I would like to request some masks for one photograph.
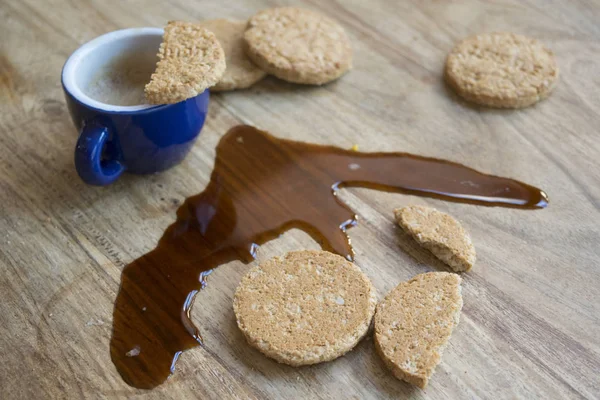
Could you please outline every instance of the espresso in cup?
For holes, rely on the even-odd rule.
[[[91,98],[102,103],[119,106],[130,106],[146,104],[144,89],[145,85],[149,82],[156,65],[156,55],[138,54],[133,53],[121,56],[109,62],[98,69],[85,87],[84,92]]]
[[[74,163],[78,174],[84,182],[93,185],[107,185],[117,180],[125,171],[137,174],[150,174],[165,170],[181,162],[191,149],[204,124],[208,110],[210,92],[206,90],[196,96],[174,104],[157,105],[145,104],[144,89],[156,67],[157,55],[164,33],[163,29],[150,27],[120,30],[105,34],[81,46],[66,61],[61,74],[61,79],[69,112],[79,135],[75,146]]]

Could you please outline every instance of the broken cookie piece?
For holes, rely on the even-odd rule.
[[[418,275],[406,282],[401,283],[389,293],[377,306],[374,321],[374,337],[376,349],[386,365],[397,378],[422,388],[426,386],[441,358],[444,349],[454,329],[458,324],[463,303],[460,284],[462,278],[455,273],[441,272],[431,272]]]
[[[393,210],[398,224],[422,246],[457,272],[467,271],[471,269],[476,259],[475,249],[468,234],[457,220],[447,214],[430,207],[414,205]]]
[[[160,46],[158,56],[159,60],[155,71],[151,77],[151,81],[145,86],[145,95],[150,104],[170,104],[179,102],[196,96],[208,88],[214,86],[222,77],[226,69],[225,54],[215,35],[211,32],[197,24],[178,21],[170,21],[164,31],[163,41]]]

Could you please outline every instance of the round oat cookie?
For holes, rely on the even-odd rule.
[[[554,88],[558,78],[559,72],[553,53],[536,40],[517,34],[502,32],[476,35],[463,40],[457,44],[447,57],[445,71],[446,82],[461,96],[471,102],[492,107],[505,108],[525,108],[547,97]]]
[[[264,78],[267,74],[252,62],[245,53],[243,46],[243,36],[248,22],[244,21],[225,19],[212,20],[202,21],[200,25],[213,32],[216,36],[224,51],[226,59],[226,68],[225,72],[218,83],[210,89],[213,91],[225,91],[248,88],[260,80]]]
[[[238,325],[250,345],[279,362],[294,366],[308,365],[335,359],[350,351],[366,334],[370,325],[376,305],[376,292],[367,276],[354,264],[337,255],[324,251],[305,251],[289,252],[281,257],[275,257],[252,268],[242,279],[235,293],[233,306]]]
[[[197,24],[179,21],[170,21],[165,28],[163,38],[158,54],[159,61],[150,81],[145,87],[145,94],[149,104],[170,104],[179,102],[198,95],[208,88],[216,84],[221,78],[226,68],[224,51],[213,33]]]
[[[319,13],[309,10],[291,7],[280,7],[261,11],[250,19],[244,37],[248,56],[261,68],[267,72],[281,79],[295,83],[320,85],[336,79],[345,73],[352,65],[352,51],[350,42],[343,28],[335,21]]]

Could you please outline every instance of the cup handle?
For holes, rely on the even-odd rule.
[[[78,174],[85,183],[100,186],[107,185],[115,181],[124,172],[125,168],[122,163],[117,160],[103,159],[103,152],[106,142],[110,135],[107,127],[99,124],[86,124],[82,127],[75,150],[75,166]]]

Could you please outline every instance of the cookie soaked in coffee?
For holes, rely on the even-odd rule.
[[[336,194],[340,187],[363,187],[481,205],[533,209],[543,208],[548,204],[544,191],[515,180],[487,175],[462,165],[442,160],[401,153],[365,153],[280,139],[250,126],[238,126],[231,129],[221,140],[217,148],[215,165],[210,182],[203,192],[187,199],[177,212],[177,220],[165,232],[155,249],[131,263],[123,271],[120,291],[115,304],[111,348],[111,358],[126,382],[138,388],[152,388],[163,382],[172,373],[176,360],[182,351],[202,344],[202,338],[189,316],[194,297],[205,284],[205,277],[212,269],[232,260],[240,260],[247,263],[253,260],[258,246],[293,228],[299,228],[310,234],[323,248],[353,260],[353,251],[344,230],[356,224],[356,216],[349,207],[339,201]]]

